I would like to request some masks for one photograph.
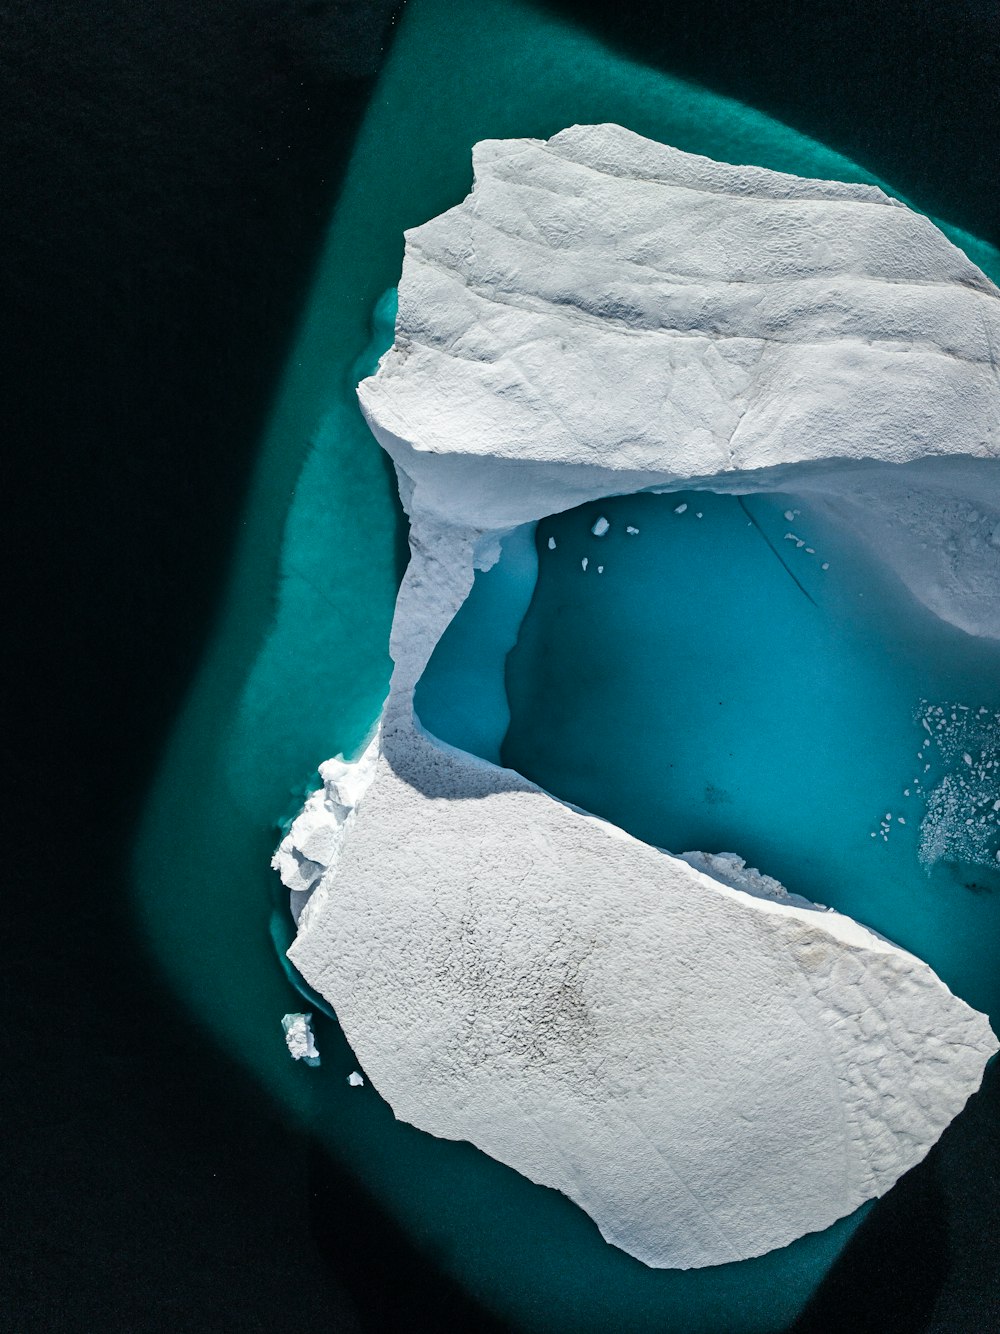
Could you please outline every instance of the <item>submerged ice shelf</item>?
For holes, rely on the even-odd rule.
[[[463,205],[408,234],[394,347],[359,393],[374,433],[395,461],[411,526],[411,559],[393,622],[394,679],[379,731],[357,769],[335,767],[276,856],[297,903],[300,930],[289,957],[332,1005],[368,1076],[399,1116],[437,1135],[470,1141],[584,1206],[608,1239],[654,1266],[702,1266],[758,1254],[831,1222],[887,1188],[925,1153],[977,1085],[996,1044],[987,1024],[915,957],[840,914],[744,892],[553,796],[496,760],[508,726],[503,668],[534,586],[535,540],[524,541],[480,686],[489,707],[467,718],[463,749],[432,737],[414,716],[414,689],[474,579],[497,561],[509,530],[606,495],[689,486],[742,496],[807,493],[856,535],[927,610],[985,638],[998,632],[995,546],[949,526],[949,513],[972,506],[988,525],[983,472],[997,466],[997,292],[931,225],[870,187],[810,181],[693,158],[608,125],[570,129],[548,141],[491,142],[476,149],[476,188]],[[610,589],[612,568],[595,547],[577,573]],[[708,529],[710,498],[678,502],[673,513]],[[610,545],[612,521],[604,508],[590,516],[588,541]],[[645,541],[646,519],[625,526],[621,541]]]

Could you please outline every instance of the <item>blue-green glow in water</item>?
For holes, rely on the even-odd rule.
[[[1000,1016],[1000,984],[994,954],[1000,935],[1000,824],[992,803],[1000,792],[993,766],[1000,764],[1000,646],[949,626],[923,608],[899,581],[800,497],[783,495],[740,497],[694,492],[614,498],[561,514],[538,524],[539,580],[506,675],[513,719],[502,750],[504,762],[555,794],[614,821],[646,842],[673,850],[734,851],[796,892],[855,916],[927,960],[958,994],[979,1008]],[[936,849],[928,811],[938,810],[937,841],[946,856],[927,866]],[[595,538],[590,527],[602,513],[612,522],[607,535]]]
[[[470,147],[482,137],[549,136],[570,123],[612,120],[690,151],[815,176],[872,181],[865,169],[752,109],[618,56],[581,31],[518,0],[410,0],[358,139],[267,433],[217,634],[169,748],[137,849],[137,911],[152,953],[211,1038],[254,1070],[264,1088],[361,1176],[367,1187],[453,1276],[512,1323],[543,1331],[771,1331],[793,1319],[851,1231],[848,1223],[761,1260],[697,1274],[654,1273],[606,1245],[581,1211],[464,1145],[439,1142],[397,1122],[373,1089],[349,1092],[343,1078],[357,1064],[334,1021],[316,1017],[323,1067],[309,1071],[288,1061],[278,1019],[301,1003],[274,955],[270,934],[273,880],[268,864],[280,821],[300,799],[322,758],[357,751],[377,715],[389,677],[388,632],[400,569],[400,516],[388,468],[357,410],[353,389],[391,339],[392,305],[380,297],[398,281],[404,230],[457,203],[470,187]],[[497,653],[509,641],[519,592],[504,587],[503,561],[481,584],[506,606],[504,626],[480,660],[478,691],[489,696],[486,727],[472,714],[459,741],[495,750],[507,718]],[[1000,273],[995,250],[949,231],[989,273]],[[472,648],[459,646],[449,670],[459,676]]]

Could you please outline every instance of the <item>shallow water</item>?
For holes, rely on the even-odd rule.
[[[1000,646],[950,627],[928,612],[874,558],[799,497],[786,495],[739,497],[692,492],[621,497],[560,514],[538,524],[539,579],[506,674],[512,719],[501,753],[504,761],[549,791],[615,822],[645,841],[672,850],[733,851],[795,892],[853,915],[927,960],[959,995],[978,1007],[1000,1015],[995,949],[1000,939],[1000,827],[997,822],[1000,701]],[[590,531],[600,515],[612,523],[603,538]]]

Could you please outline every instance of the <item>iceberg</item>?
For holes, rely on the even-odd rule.
[[[311,1025],[312,1013],[295,1012],[283,1015],[281,1022],[288,1050],[292,1058],[297,1061],[301,1060],[311,1067],[319,1066],[321,1062]]]
[[[606,1239],[653,1267],[695,1268],[756,1256],[830,1224],[886,1190],[924,1156],[975,1090],[998,1044],[985,1017],[963,1002],[919,959],[848,917],[803,900],[733,853],[671,855],[546,792],[516,772],[430,735],[415,713],[414,695],[431,655],[481,572],[495,565],[514,530],[587,501],[644,490],[806,494],[891,568],[918,601],[971,634],[1000,638],[1000,503],[995,499],[1000,438],[1000,293],[934,226],[873,187],[811,180],[694,157],[612,125],[576,126],[546,140],[485,141],[474,150],[475,186],[463,204],[407,233],[394,344],[358,394],[374,435],[393,460],[410,523],[411,556],[392,623],[393,682],[378,729],[358,761],[334,760],[274,856],[298,917],[290,961],[331,1004],[370,1081],[399,1117],[439,1137],[467,1140],[535,1181],[562,1191],[590,1214]],[[491,727],[503,719],[487,681]]]

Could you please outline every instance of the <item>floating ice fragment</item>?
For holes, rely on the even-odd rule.
[[[610,527],[610,521],[604,516],[600,516],[592,526],[591,531],[594,536],[600,537],[606,534]]]
[[[626,527],[626,533],[630,535],[639,535],[639,529],[631,524]]]
[[[783,516],[787,522],[791,522],[795,517],[795,512],[789,509],[785,511]]]
[[[360,1087],[364,1085],[364,1080],[361,1074],[354,1070],[346,1079],[350,1087]]]
[[[583,557],[581,561],[581,567],[584,572],[586,572],[588,567],[589,561],[589,557]]]
[[[830,568],[829,566],[829,562],[824,562],[821,566],[822,571],[826,571]]]
[[[286,1044],[293,1059],[302,1060],[308,1065],[314,1067],[320,1065],[320,1058],[311,1028],[312,1013],[286,1013],[282,1018],[281,1022],[285,1035]]]
[[[554,536],[550,536],[548,539],[548,550],[555,550],[557,545],[556,540]]]
[[[676,506],[674,512],[677,514],[682,514],[687,511],[688,505],[685,503],[681,503],[680,505]]]

